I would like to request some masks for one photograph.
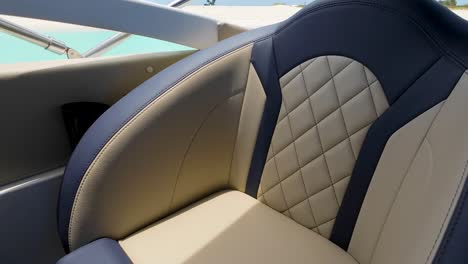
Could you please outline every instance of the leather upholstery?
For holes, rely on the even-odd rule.
[[[225,130],[218,139],[223,141],[223,145],[212,144],[213,149],[221,150],[223,146],[230,146],[220,155],[213,153],[214,157],[203,162],[222,160],[222,164],[231,164],[228,160],[231,156],[237,135],[237,124],[242,104],[242,94],[246,84],[250,65],[249,61],[252,41],[269,33],[275,28],[267,27],[239,35],[207,50],[200,51],[161,72],[135,89],[116,103],[97,120],[87,131],[73,153],[67,165],[60,194],[58,216],[59,232],[66,249],[75,248],[101,236],[118,237],[133,231],[171,212],[171,185],[177,181],[179,164],[183,158],[193,136],[206,118],[229,123],[225,128],[209,122],[205,125]],[[205,169],[223,173],[212,178],[216,173],[202,176],[210,180],[203,185],[190,185],[182,182],[181,187],[193,194],[202,196],[227,187],[230,170],[222,166],[211,166],[212,162]],[[78,227],[79,244],[71,246],[72,212],[81,198],[84,211],[77,214],[92,227],[85,232]],[[152,179],[165,185],[156,185],[161,188],[164,199],[154,199],[160,202],[155,209],[152,204],[153,199],[145,199],[158,194],[145,180]],[[88,185],[90,189],[89,195],[76,199],[86,176],[93,170],[91,179],[99,182]],[[138,207],[121,207],[130,201],[129,197],[134,197],[136,202],[143,196],[150,208]],[[191,197],[185,192],[180,195],[174,195],[177,202],[186,203],[202,197]],[[119,215],[124,216],[117,225],[106,225],[110,219],[120,219]],[[189,174],[186,181],[192,181],[189,166],[183,172]],[[118,136],[122,130],[130,132],[129,137]],[[202,132],[201,140],[213,139]],[[159,153],[165,159],[155,159],[155,153]],[[112,178],[115,185],[107,184],[107,178]],[[173,138],[180,136],[176,141],[167,140],[166,136]],[[131,124],[136,126],[126,130],[131,121],[138,119]],[[115,170],[115,175],[107,173],[107,169]],[[125,140],[116,144],[115,137]],[[148,216],[145,220],[136,211]],[[196,144],[197,150],[202,149],[203,145]],[[114,179],[122,179],[126,183],[122,184]],[[197,166],[194,159],[190,158],[191,164]],[[108,197],[106,202],[101,199],[102,195]],[[96,167],[91,164],[100,164],[104,167]],[[205,71],[203,76],[193,76]],[[143,158],[134,153],[145,154]],[[197,160],[198,155],[189,155]],[[141,181],[132,181],[132,179],[145,179]],[[118,151],[108,151],[115,147]],[[197,83],[197,88],[190,86]],[[135,148],[128,152],[130,146]],[[210,114],[210,110],[218,110]],[[209,129],[203,131],[211,133]],[[108,210],[101,214],[101,210]]]
[[[452,214],[467,177],[466,169],[468,162],[468,122],[461,122],[460,117],[468,115],[467,101],[468,97],[468,74],[465,73],[449,97],[396,132],[388,142],[375,173],[361,211],[350,245],[349,252],[361,263],[423,263],[432,262]]]
[[[231,165],[231,173],[229,181],[231,188],[245,192],[248,172],[250,168],[251,163],[254,152],[254,148],[260,127],[260,122],[262,117],[262,113],[265,107],[266,99],[266,95],[255,69],[252,64],[249,70],[249,74],[244,95],[244,99],[239,121],[238,132]]]
[[[459,221],[464,217],[466,165],[468,150],[468,127],[462,118],[468,114],[465,51],[460,45],[445,44],[453,40],[438,26],[454,24],[451,30],[464,38],[466,31],[460,29],[461,22],[431,0],[416,0],[410,3],[402,0],[327,0],[314,3],[283,23],[238,35],[206,50],[197,53],[165,70],[110,108],[90,129],[79,144],[68,165],[62,190],[59,224],[62,237],[72,250],[100,237],[109,237],[120,241],[123,249],[135,263],[167,262],[172,263],[252,262],[259,257],[261,263],[429,263],[455,263],[452,255],[460,255]],[[441,24],[427,22],[433,17],[442,19]],[[161,219],[186,206],[190,206],[166,219]],[[218,193],[202,202],[195,202],[214,193]],[[219,193],[227,189],[238,190]]]
[[[255,89],[255,72],[249,75],[251,46],[247,45],[217,60],[179,83],[177,87],[147,107],[137,116],[130,120],[131,126],[126,126],[112,138],[88,169],[80,185],[70,218],[69,243],[73,250],[100,236],[117,238],[127,235],[141,227],[165,215],[215,191],[228,188],[232,169],[237,170],[237,166],[231,167],[236,140],[239,119],[246,84]],[[176,141],[167,141],[168,136]],[[129,205],[139,203],[137,207]],[[229,87],[224,84],[230,82]],[[109,184],[111,177],[113,184]]]
[[[380,84],[374,75],[362,64],[351,59],[339,56],[324,56],[312,59],[296,67],[280,79],[282,89],[283,101],[261,182],[258,197],[264,203],[290,217],[299,223],[317,232],[326,237],[330,235],[334,221],[343,197],[363,141],[370,126],[389,106]]]
[[[89,264],[131,264],[132,262],[124,251],[118,243],[118,242],[107,238],[103,238],[92,242],[80,248],[72,253],[67,255],[59,260],[57,264],[80,264],[84,263]]]
[[[229,191],[216,194],[127,238],[120,241],[121,246],[134,263],[202,263],[206,264],[215,263],[250,263],[254,262],[267,263],[287,263],[356,264],[355,260],[348,254],[322,237],[294,222],[245,194],[235,191]]]
[[[332,235],[331,240],[347,250],[360,209],[367,192],[368,187],[372,179],[379,160],[388,140],[395,132],[418,116],[447,98],[463,73],[450,59],[445,58],[441,58],[418,78],[400,97],[370,128],[362,146],[360,155],[353,171],[353,175],[351,179],[341,207],[337,217]]]
[[[392,136],[387,145],[382,156],[382,162],[378,166],[375,176],[372,181],[369,193],[364,204],[353,235],[349,250],[361,263],[369,263],[374,249],[378,239],[377,235],[380,231],[399,188],[398,184],[401,183],[402,178],[408,168],[408,163],[410,163],[423,139],[425,134],[441,107],[443,103],[440,103],[415,119],[399,130]],[[374,195],[372,189],[379,184],[379,194],[378,200],[373,201],[369,198]],[[365,215],[364,212],[370,210],[371,205],[373,210],[372,219]],[[401,148],[405,150],[400,153]]]

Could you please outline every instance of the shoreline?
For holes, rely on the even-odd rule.
[[[301,7],[284,5],[274,5],[272,6],[186,6],[182,8],[183,11],[212,18],[216,20],[230,23],[249,28],[255,28],[283,21],[301,9]],[[4,15],[0,15],[0,18],[3,18],[32,30],[46,33],[49,32],[58,32],[62,31],[71,32],[103,31],[101,29],[90,27],[36,19],[16,17]],[[459,8],[461,9],[452,9],[452,11],[464,19],[468,20],[468,9]]]

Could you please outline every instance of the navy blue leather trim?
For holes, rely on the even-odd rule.
[[[56,264],[131,264],[132,262],[126,254],[121,247],[118,242],[107,238],[102,238],[84,246],[76,250],[60,259]]]
[[[447,96],[461,72],[459,65],[467,65],[468,53],[466,46],[468,39],[468,24],[430,0],[345,0],[323,1],[319,0],[303,10],[284,23],[248,32],[222,42],[206,50],[199,52],[175,64],[146,82],[118,102],[99,118],[84,136],[73,153],[65,173],[59,200],[58,220],[60,237],[68,250],[68,231],[70,216],[75,196],[84,174],[97,155],[114,134],[145,107],[181,80],[201,67],[237,48],[256,41],[252,60],[267,94],[266,108],[263,114],[246,188],[249,195],[256,196],[260,179],[281,103],[281,93],[277,79],[299,64],[309,59],[324,55],[339,55],[349,57],[362,62],[377,76],[391,105],[390,109],[372,126],[364,143],[331,238],[345,249],[349,242],[366,191],[385,143],[394,131]],[[444,57],[429,69],[433,62]]]
[[[269,148],[280,110],[282,99],[281,91],[274,52],[274,48],[272,38],[268,38],[255,44],[252,53],[252,57],[251,61],[254,66],[263,86],[266,96],[265,108],[262,117],[252,159],[246,186],[246,193],[256,198],[258,189],[266,160]]]
[[[467,241],[468,237],[468,181],[466,181],[451,219],[441,244],[440,245],[437,253],[433,261],[434,264],[464,264],[468,263],[468,245]],[[462,174],[466,175],[467,171],[468,161]]]
[[[468,22],[434,0],[413,0],[409,1],[405,0],[316,0],[292,17],[289,21],[293,21],[312,12],[322,9],[346,5],[363,5],[384,10],[393,13],[398,19],[405,20],[410,20],[416,27],[420,28],[435,45],[446,55],[452,58],[465,68],[468,68],[468,51],[465,46],[468,41]],[[289,23],[285,23],[284,27],[289,26]],[[279,31],[283,30],[280,27]]]
[[[404,19],[385,9],[376,8],[368,5],[345,5],[341,4],[332,8],[310,9],[300,13],[278,32],[274,36],[274,41],[278,66],[279,77],[283,75],[299,64],[315,57],[326,55],[339,55],[348,57],[363,63],[379,78],[389,103],[393,103],[425,69],[444,54],[431,40],[424,31],[417,27],[410,19]]]
[[[381,83],[389,103],[392,104],[437,60],[446,53],[428,31],[412,18],[400,13],[397,9],[382,5],[380,3],[364,1],[338,1],[319,1],[310,5],[280,25],[272,37],[278,74],[279,78],[299,64],[316,57],[326,55],[339,55],[348,57],[361,62],[375,74]],[[262,169],[263,164],[262,160],[266,153],[261,154],[257,153],[268,150],[264,148],[257,147],[249,176],[247,187],[251,195],[257,192],[255,183],[259,181],[258,174]],[[265,131],[261,131],[259,139],[266,135]]]
[[[403,126],[418,116],[443,100],[447,98],[459,80],[464,71],[459,66],[443,56],[407,90],[371,127],[368,132],[361,149],[357,160],[346,192],[340,209],[337,216],[330,240],[342,248],[347,250],[363,202],[376,167],[387,142],[391,135]]]
[[[86,171],[97,155],[114,134],[138,113],[154,100],[170,89],[177,83],[195,71],[207,64],[238,48],[248,44],[268,37],[276,29],[277,25],[273,25],[260,29],[249,31],[232,38],[223,41],[207,49],[198,52],[174,64],[147,81],[135,89],[115,104],[98,119],[87,131],[74,151],[67,166],[63,179],[58,208],[58,222],[60,237],[67,251],[69,247],[68,242],[68,232],[70,217],[76,193],[80,185],[82,179]]]

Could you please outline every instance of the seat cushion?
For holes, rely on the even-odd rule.
[[[134,263],[270,263],[288,263],[353,264],[357,263],[349,254],[314,232],[296,223],[289,218],[277,212],[249,196],[237,191],[228,191],[215,194],[201,202],[152,225],[147,228],[120,241],[121,246]]]

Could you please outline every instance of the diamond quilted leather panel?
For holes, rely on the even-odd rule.
[[[359,62],[340,56],[322,56],[303,63],[294,68],[280,79],[283,101],[259,188],[258,199],[269,206],[325,237],[329,237],[362,144],[370,126],[389,106],[381,86],[374,74]]]

